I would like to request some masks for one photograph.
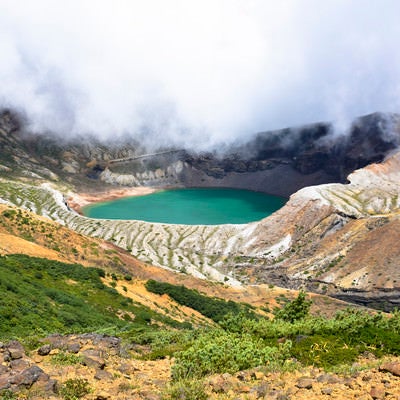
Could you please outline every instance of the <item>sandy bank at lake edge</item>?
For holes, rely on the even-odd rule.
[[[109,201],[124,197],[139,196],[145,195],[153,193],[163,189],[157,188],[140,186],[140,187],[125,188],[113,189],[102,192],[94,193],[69,193],[66,197],[67,206],[82,215],[82,208],[90,204],[101,202]]]

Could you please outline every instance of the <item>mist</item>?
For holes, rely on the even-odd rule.
[[[355,117],[377,111],[400,112],[400,54],[398,50],[400,3],[396,0],[299,0],[295,1],[219,0],[168,0],[118,0],[114,1],[84,0],[59,1],[49,0],[0,0],[0,107],[15,109],[26,114],[31,132],[49,131],[64,137],[90,134],[106,140],[126,134],[148,145],[164,146],[169,145],[198,149],[209,149],[244,140],[258,132],[322,121],[332,121],[340,134]]]

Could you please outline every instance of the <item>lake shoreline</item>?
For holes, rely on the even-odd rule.
[[[81,215],[84,215],[81,208],[92,204],[115,200],[120,198],[127,197],[140,196],[147,195],[163,189],[161,188],[150,187],[142,186],[137,187],[113,189],[107,190],[103,192],[91,193],[69,193],[66,200],[66,203],[68,207],[76,212]]]
[[[160,190],[146,187],[133,190],[119,190],[96,195],[94,199],[92,195],[81,196],[79,210],[87,217],[98,219],[112,219],[142,221],[156,223],[187,225],[205,225],[244,224],[260,220],[271,214],[283,206],[286,201],[279,197],[257,192],[240,189],[220,188],[171,188]]]

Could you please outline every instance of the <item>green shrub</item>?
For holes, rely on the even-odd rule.
[[[74,400],[79,399],[90,393],[91,390],[88,382],[84,379],[76,378],[78,379],[69,379],[62,384],[59,390],[59,394],[61,395],[64,400]]]
[[[204,389],[204,385],[202,381],[198,380],[181,380],[172,383],[167,389],[163,397],[164,400],[207,400],[208,396]]]
[[[151,351],[143,357],[146,359],[154,360],[164,358],[168,356],[172,357],[179,351],[185,350],[191,343],[196,335],[193,331],[181,331],[172,330],[174,331],[162,330],[149,330],[142,333],[136,337],[136,341],[142,344],[146,344],[150,345]]]
[[[66,366],[67,365],[73,365],[80,364],[83,360],[82,356],[64,352],[60,352],[51,357],[51,363],[54,365]]]
[[[175,363],[172,369],[172,376],[174,380],[205,376],[209,374],[226,372],[231,373],[257,366],[264,365],[275,365],[282,364],[290,354],[291,342],[287,341],[285,344],[274,347],[266,345],[263,340],[247,334],[239,334],[231,333],[218,329],[201,334],[187,350],[177,353]]]
[[[325,370],[329,370],[338,365],[351,364],[356,360],[360,353],[358,349],[345,343],[340,337],[332,336],[313,335],[313,336],[298,339],[293,345],[291,352],[292,356],[299,360],[304,364],[311,365],[322,368]]]
[[[17,394],[8,389],[4,389],[6,390],[0,390],[0,400],[17,400]]]
[[[9,219],[13,219],[13,217],[17,214],[16,210],[11,209],[3,211],[2,216],[4,216],[4,217]]]
[[[310,308],[313,301],[306,299],[306,292],[300,291],[297,298],[294,300],[286,303],[282,308],[275,312],[275,318],[280,319],[284,321],[293,322],[305,318],[309,313]]]

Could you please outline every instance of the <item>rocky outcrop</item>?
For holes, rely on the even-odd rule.
[[[108,168],[101,172],[100,179],[106,183],[113,185],[130,186],[180,186],[180,175],[185,168],[187,168],[188,165],[178,160],[162,168],[158,168],[154,170],[138,172],[129,174],[113,172]]]
[[[42,396],[49,397],[55,394],[56,388],[56,381],[43,371],[43,369],[37,366],[33,360],[26,355],[24,348],[20,342],[14,340],[4,344],[0,343],[0,356],[3,362],[0,366],[0,394],[7,392],[12,393],[16,393],[32,389],[41,393]]]

